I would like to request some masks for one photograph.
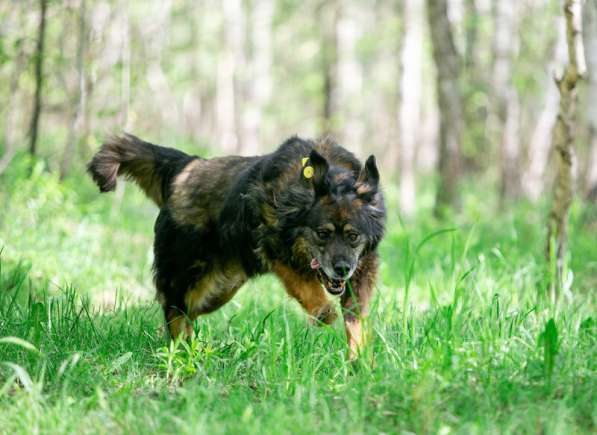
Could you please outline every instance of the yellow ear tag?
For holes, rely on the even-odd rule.
[[[302,166],[304,167],[309,159],[309,157],[303,157],[302,160]]]
[[[303,170],[303,176],[307,179],[309,179],[313,177],[314,172],[314,168],[311,166],[306,166]]]

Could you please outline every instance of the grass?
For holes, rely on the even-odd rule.
[[[346,344],[340,321],[332,327],[312,328],[294,302],[288,300],[276,280],[266,277],[253,281],[225,308],[196,322],[196,339],[173,344],[165,340],[160,309],[154,301],[150,280],[152,207],[130,188],[120,197],[98,197],[87,182],[62,185],[39,168],[29,180],[20,176],[17,164],[8,184],[0,180],[0,200],[6,206],[0,216],[0,343],[0,432],[9,433],[316,433],[594,433],[597,429],[597,322],[595,296],[597,273],[594,210],[576,203],[571,217],[571,283],[555,307],[544,298],[543,209],[521,203],[496,217],[488,204],[478,202],[479,192],[467,192],[464,211],[444,222],[433,221],[424,207],[415,223],[404,223],[391,215],[388,234],[382,246],[382,276],[369,324],[373,340],[360,361],[351,365],[345,360]]]

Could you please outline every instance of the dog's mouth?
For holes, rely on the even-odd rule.
[[[344,293],[346,284],[346,280],[330,278],[324,271],[321,265],[317,259],[313,258],[310,265],[312,270],[316,270],[320,282],[327,292],[335,296],[338,296]]]

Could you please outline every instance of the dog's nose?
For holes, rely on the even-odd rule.
[[[346,278],[350,270],[350,265],[345,261],[339,261],[334,264],[334,271],[337,277],[340,278]]]

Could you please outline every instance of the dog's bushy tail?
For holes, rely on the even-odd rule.
[[[130,134],[125,134],[121,136],[115,136],[105,142],[89,163],[87,169],[93,179],[98,186],[101,192],[113,191],[116,186],[118,176],[122,175],[136,182],[150,199],[161,207],[166,199],[169,185],[172,179],[192,157],[178,150],[155,145],[144,141]]]

